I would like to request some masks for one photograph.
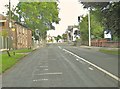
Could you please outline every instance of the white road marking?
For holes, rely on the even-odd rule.
[[[63,49],[59,46],[57,46],[61,49]]]
[[[67,52],[78,58],[87,63],[99,70],[113,78],[118,81],[120,81],[120,78],[109,72],[102,68],[91,62],[90,62],[83,58],[65,49],[62,49],[62,50]]]
[[[75,59],[78,61],[79,61],[79,59]]]
[[[83,64],[84,64],[86,63],[78,59],[75,59],[78,61],[82,63]]]
[[[35,75],[59,75],[63,73],[61,72],[56,72],[54,73],[46,73],[34,74]]]
[[[42,68],[47,67],[49,66],[47,66],[38,66],[40,67],[44,67]]]
[[[81,62],[83,64],[84,64],[86,63],[80,60],[78,61]]]
[[[58,59],[49,59],[51,61],[56,60]]]
[[[95,70],[93,68],[89,67],[90,70]]]
[[[37,79],[32,81],[35,81],[33,82],[42,81],[47,81],[49,79]]]
[[[47,70],[49,69],[45,69],[43,70]]]

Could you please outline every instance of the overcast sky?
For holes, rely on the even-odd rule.
[[[63,34],[66,30],[68,25],[74,25],[78,24],[78,19],[77,21],[78,16],[83,15],[81,14],[86,14],[87,10],[83,9],[82,4],[79,3],[78,0],[58,0],[61,1],[59,3],[60,13],[59,11],[59,16],[61,19],[60,23],[57,25],[55,25],[56,29],[55,31],[50,31],[47,33],[51,35],[52,37],[53,35],[56,36],[59,34]],[[0,14],[4,14],[2,13],[7,11],[5,7],[3,6],[9,3],[9,0],[0,0]],[[17,0],[11,0],[12,7],[13,5],[16,6],[19,1]]]
[[[53,33],[50,35],[54,35],[63,34],[66,30],[69,24],[70,25],[77,25],[78,23],[78,16],[83,15],[81,14],[86,14],[87,10],[84,10],[82,4],[79,3],[78,0],[58,0],[60,1],[59,6],[60,9],[59,16],[61,19],[60,23],[57,25],[56,26],[56,31],[54,32],[55,31],[50,31]]]

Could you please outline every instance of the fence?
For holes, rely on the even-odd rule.
[[[8,38],[6,36],[5,38],[2,36],[0,36],[0,49],[8,49]]]

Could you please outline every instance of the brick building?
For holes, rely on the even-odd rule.
[[[14,27],[15,30],[13,34],[12,33],[14,40],[13,44],[14,42],[14,48],[20,49],[23,48],[30,48],[32,45],[32,30],[21,24],[22,23],[15,22],[15,29]],[[16,43],[16,41],[17,41],[17,42]]]
[[[12,28],[9,29],[8,24],[8,19],[2,15],[0,15],[0,35],[1,33],[0,38],[0,49],[9,49],[7,48],[15,49],[30,48],[32,45],[32,30],[28,28],[20,23],[13,21],[12,22]]]
[[[8,25],[8,21],[7,21],[5,16],[4,18],[4,16],[0,14],[0,49],[8,49],[8,29],[9,31]]]

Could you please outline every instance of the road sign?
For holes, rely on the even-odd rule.
[[[104,33],[104,38],[108,38],[111,39],[111,31],[109,30],[105,30]]]

